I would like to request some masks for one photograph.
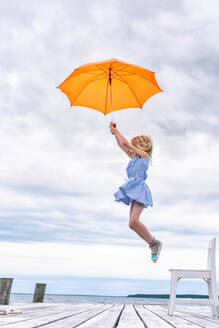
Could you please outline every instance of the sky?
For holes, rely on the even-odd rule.
[[[206,1],[196,0],[113,1],[59,0],[16,1],[0,1],[0,113],[0,241],[1,277],[14,277],[12,292],[32,292],[35,282],[47,282],[47,292],[54,293],[107,295],[127,295],[131,293],[170,293],[170,268],[206,268],[207,249],[210,239],[219,237],[219,158],[218,145],[219,141],[218,88],[219,23],[218,18],[219,4],[217,0],[211,0],[211,7]],[[153,161],[148,170],[147,183],[153,196],[153,207],[149,207],[143,211],[140,219],[155,237],[163,241],[163,248],[158,263],[151,262],[149,247],[129,226],[129,206],[114,201],[113,195],[126,178],[125,169],[130,159],[118,146],[108,127],[112,117],[88,108],[71,107],[67,98],[57,87],[75,68],[86,63],[115,58],[149,69],[154,72],[159,85],[164,92],[154,95],[144,104],[143,109],[125,109],[113,113],[113,119],[121,133],[129,140],[136,135],[145,134],[151,136],[153,143]],[[194,291],[207,293],[205,283],[201,281]],[[188,292],[186,281],[180,290]],[[217,246],[216,263],[218,273],[219,265]],[[109,289],[105,283],[106,278],[110,283]]]

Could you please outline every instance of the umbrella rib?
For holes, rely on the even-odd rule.
[[[136,74],[124,72],[125,74],[122,76],[130,76],[131,74],[131,76]],[[121,74],[121,73],[120,72],[120,74]]]
[[[108,71],[106,71],[101,67],[100,67],[97,65],[96,65],[98,68],[99,69],[106,73],[108,76]]]
[[[113,71],[112,75],[117,74],[117,72],[118,72],[123,70],[127,67],[131,65],[127,65],[122,68],[116,71]],[[125,74],[125,76],[131,75],[135,75],[140,76],[138,74],[129,72],[124,72],[128,74]],[[146,79],[148,82],[153,83],[145,77],[143,78]]]
[[[121,71],[127,67],[128,66],[130,66],[128,64],[126,65],[120,69],[116,70],[118,71],[113,71],[114,74],[115,72],[115,74],[120,71]]]
[[[124,70],[126,67],[130,66],[130,64],[126,64],[125,66],[120,69],[116,71],[115,71],[114,70],[112,75],[115,73],[115,74],[120,71]],[[144,77],[140,76],[145,79],[149,82],[154,85],[153,82],[148,79],[149,78]],[[138,77],[138,74],[129,72],[126,73],[129,73],[131,75],[137,75]],[[153,71],[152,73],[154,73]],[[154,87],[156,87],[155,85]]]
[[[90,75],[99,74],[96,72],[84,72],[84,74],[92,74]],[[103,74],[102,72],[101,74]]]
[[[129,64],[126,64],[126,65],[114,72],[115,71],[112,71],[112,75],[113,77],[114,73],[118,73],[117,72],[122,70],[129,66]],[[108,75],[108,70],[104,70],[101,66],[96,64],[95,66],[99,69],[103,71],[104,73]]]
[[[137,101],[140,106],[141,109],[142,107],[142,105],[140,104],[138,99],[133,91],[131,87],[128,83],[128,82],[123,79],[122,78],[120,75],[116,74],[117,75],[122,79],[120,81],[124,82],[126,85],[127,83],[127,85],[131,91],[133,95]]]
[[[81,93],[88,85],[90,83],[94,82],[103,78],[105,78],[105,76],[102,77],[98,79],[89,80],[87,84],[84,86],[83,86],[74,99],[72,103],[74,103]],[[102,74],[101,72],[100,76]]]
[[[150,83],[156,88],[158,87],[152,83],[154,82],[151,81],[147,78],[135,73],[130,73],[130,75],[134,75],[139,76],[144,79],[148,81]],[[119,76],[120,76],[120,75],[119,74]],[[159,88],[160,90],[160,87]]]

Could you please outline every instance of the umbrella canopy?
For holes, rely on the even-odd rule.
[[[142,108],[142,107],[146,100],[155,94],[162,91],[156,81],[154,72],[135,65],[130,64],[116,59],[110,59],[105,61],[90,63],[80,66],[73,71],[58,87],[63,92],[66,94],[70,102],[71,106],[79,106],[88,107],[100,111],[105,115],[111,112],[127,108]]]

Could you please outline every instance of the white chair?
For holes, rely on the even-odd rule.
[[[215,317],[219,317],[219,304],[217,291],[216,278],[216,267],[215,263],[216,243],[216,238],[213,238],[209,243],[208,249],[207,264],[207,270],[200,270],[170,269],[171,275],[171,288],[169,301],[168,308],[168,315],[172,315],[175,307],[176,293],[177,282],[182,278],[197,278],[202,279],[207,282],[208,288],[209,300],[211,308],[212,314]]]

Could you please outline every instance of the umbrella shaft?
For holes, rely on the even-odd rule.
[[[109,80],[111,86],[111,80],[112,82],[111,75],[111,66],[109,69]]]
[[[113,118],[112,103],[112,89],[111,85],[112,83],[111,72],[112,68],[110,66],[109,71],[109,77],[110,89],[110,93],[111,107],[112,120],[113,122]]]

